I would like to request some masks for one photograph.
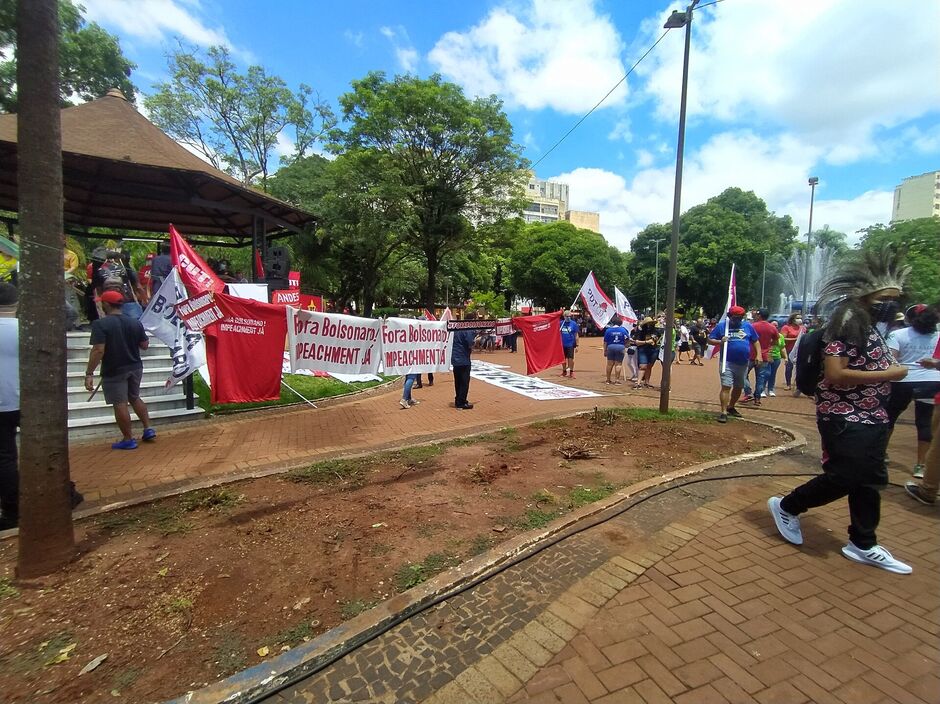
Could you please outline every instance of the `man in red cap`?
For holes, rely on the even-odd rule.
[[[735,407],[743,389],[750,359],[753,351],[757,359],[761,359],[759,337],[750,323],[744,320],[745,310],[739,306],[733,306],[729,309],[727,318],[714,327],[708,338],[709,344],[721,346],[719,368],[721,385],[719,422],[723,423],[727,421],[728,416],[742,417]]]
[[[106,290],[98,298],[106,315],[92,323],[90,343],[92,347],[87,365],[84,385],[89,392],[94,390],[94,373],[100,362],[102,369],[101,385],[106,402],[112,405],[116,421],[123,436],[121,440],[112,444],[112,449],[132,450],[137,448],[137,441],[133,438],[130,414],[128,406],[132,406],[144,427],[142,440],[154,440],[157,434],[151,426],[147,407],[139,395],[143,366],[139,350],[148,348],[149,340],[139,320],[122,314],[122,307],[125,302],[124,296],[118,291]]]

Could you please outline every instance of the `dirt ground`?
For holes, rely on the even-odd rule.
[[[362,459],[325,461],[286,475],[232,484],[82,521],[75,526],[81,555],[67,570],[41,581],[14,583],[15,540],[0,544],[0,687],[5,702],[144,702],[170,698],[228,675],[314,637],[376,604],[522,531],[537,528],[569,510],[609,495],[622,486],[704,461],[778,444],[784,437],[765,427],[740,423],[721,425],[693,412],[662,422],[653,412],[633,409],[555,420],[436,446],[423,446]],[[108,657],[88,673],[79,672],[102,654]]]

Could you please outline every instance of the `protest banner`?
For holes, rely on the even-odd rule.
[[[173,267],[153,297],[139,320],[145,329],[169,347],[172,361],[172,371],[165,384],[166,390],[188,377],[206,362],[205,346],[202,335],[198,332],[190,331],[176,313],[176,307],[187,296],[176,267]]]
[[[512,323],[512,318],[501,318],[497,320],[497,325],[494,333],[499,336],[512,335],[515,329]]]
[[[498,321],[493,319],[488,319],[484,320],[478,319],[472,320],[446,320],[447,330],[451,332],[462,330],[472,330],[476,331],[483,330],[492,330],[496,328]]]
[[[174,226],[169,224],[171,257],[172,265],[177,268],[181,279],[186,289],[192,294],[204,291],[211,291],[220,292],[224,291],[225,285],[206,263],[181,236]]]
[[[301,273],[298,271],[289,271],[288,283],[290,290],[295,290],[299,291],[301,282]]]
[[[513,319],[513,325],[522,332],[527,368],[527,374],[534,374],[547,368],[563,364],[565,360],[560,331],[560,322],[562,311],[534,316],[521,316]]]
[[[386,322],[382,332],[382,359],[386,374],[402,375],[407,374],[445,372],[449,371],[453,338],[446,329],[446,322],[389,318]]]
[[[175,309],[176,314],[180,317],[188,329],[194,332],[198,332],[224,318],[224,314],[217,304],[215,292],[207,291],[187,298],[177,303]]]
[[[349,374],[376,374],[381,357],[382,335],[382,321],[339,314],[328,314],[287,307],[288,340],[292,371],[306,369]]]
[[[471,377],[498,387],[527,397],[536,400],[554,400],[595,397],[601,395],[594,392],[553,383],[537,377],[525,376],[512,372],[498,366],[473,359],[471,369]]]
[[[268,283],[229,283],[227,293],[236,297],[266,303],[269,301],[268,292]]]
[[[272,303],[291,306],[295,308],[300,308],[300,297],[301,295],[299,290],[277,290],[272,292]]]
[[[209,372],[212,380],[211,391],[211,403],[237,403],[280,399],[281,370],[287,321],[282,306],[215,293],[215,307],[222,312],[222,319],[205,329]]]

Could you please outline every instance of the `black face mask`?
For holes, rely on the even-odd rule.
[[[877,301],[872,304],[869,309],[873,322],[882,322],[886,323],[895,320],[897,314],[900,309],[899,303],[894,300],[889,300],[885,301]]]
[[[737,326],[741,325],[743,321],[743,317],[735,316],[730,316],[729,318],[731,325]]]

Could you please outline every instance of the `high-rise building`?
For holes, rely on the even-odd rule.
[[[895,189],[891,222],[929,217],[940,217],[940,171],[934,171],[906,178]]]
[[[538,179],[531,172],[525,193],[528,199],[523,211],[524,222],[555,222],[563,218],[567,209],[569,188],[566,184]]]
[[[600,234],[600,215],[598,212],[571,210],[567,210],[564,215],[565,220],[570,222],[578,228],[590,230],[596,233]]]

